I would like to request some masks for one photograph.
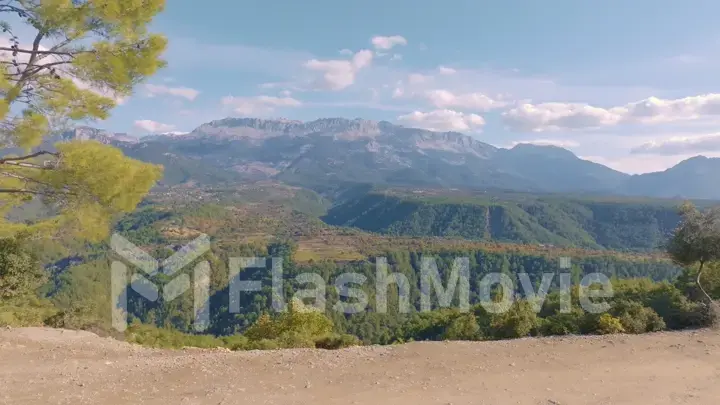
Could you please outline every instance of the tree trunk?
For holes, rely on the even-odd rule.
[[[715,302],[712,298],[702,286],[702,283],[700,282],[700,278],[704,269],[705,261],[700,261],[700,268],[698,271],[698,276],[695,281],[700,289],[705,295],[710,303],[710,310],[714,312],[716,316],[720,316],[720,308]]]
[[[711,305],[714,305],[714,302],[711,296],[706,292],[701,283],[701,276],[703,272],[704,268],[704,261],[700,261],[700,265],[698,274],[696,279],[696,283],[702,292],[709,301]]]

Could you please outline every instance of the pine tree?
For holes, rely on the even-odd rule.
[[[165,64],[159,57],[167,45],[164,36],[148,33],[147,28],[153,17],[164,9],[165,0],[13,0],[0,3],[0,28],[4,34],[0,39],[0,149],[4,150],[0,157],[0,237],[24,234],[56,236],[60,233],[81,239],[98,240],[106,237],[113,214],[132,211],[162,175],[161,167],[130,159],[118,149],[93,141],[72,141],[49,146],[43,143],[52,133],[75,121],[107,118],[111,109],[123,98],[129,96],[135,86]],[[41,200],[50,212],[42,219],[27,224],[7,221],[8,213],[32,200]],[[20,38],[13,33],[19,24],[23,33],[31,31],[32,37]]]

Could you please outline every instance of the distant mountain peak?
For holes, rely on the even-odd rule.
[[[717,179],[720,175],[720,158],[697,156],[685,160],[665,171],[632,176],[580,158],[567,149],[549,144],[520,143],[510,148],[497,148],[475,137],[456,132],[440,132],[397,125],[390,122],[332,117],[305,121],[277,118],[228,117],[203,124],[187,134],[172,132],[148,135],[140,139],[126,134],[118,134],[86,126],[79,126],[48,139],[41,147],[51,150],[53,143],[74,140],[93,140],[120,147],[131,157],[165,165],[166,173],[165,184],[215,184],[272,179],[299,185],[326,185],[336,182],[355,182],[417,186],[436,186],[481,189],[494,188],[538,192],[608,193],[662,197],[720,198]],[[16,153],[5,149],[1,153]]]
[[[88,140],[92,140],[107,144],[112,144],[117,142],[132,143],[138,142],[137,138],[124,133],[113,133],[103,130],[86,126],[79,126],[62,133],[57,136],[59,141],[64,141],[79,140],[83,141]]]
[[[509,150],[513,152],[528,154],[538,154],[550,157],[579,159],[572,151],[555,145],[542,145],[530,143],[518,143]]]
[[[284,119],[238,118],[226,118],[217,120],[202,125],[192,132],[197,136],[209,136],[225,138],[243,138],[258,139],[269,138],[283,135],[296,136],[304,136],[312,134],[320,134],[331,135],[345,138],[370,137],[381,132],[377,122],[358,118],[354,119],[338,118],[323,118],[305,122],[304,121]]]

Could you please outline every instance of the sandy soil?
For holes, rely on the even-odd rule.
[[[335,405],[362,404],[383,405],[465,404],[480,405],[532,404],[575,405],[588,404],[639,405],[688,404],[717,405],[720,401],[720,333],[716,331],[665,333],[637,336],[577,337],[489,342],[415,343],[390,347],[364,347],[339,351],[297,350],[262,352],[234,352],[192,349],[173,351],[145,349],[88,333],[37,328],[0,330],[0,404],[163,404],[299,404]]]

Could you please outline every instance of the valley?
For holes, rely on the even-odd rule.
[[[696,300],[698,291],[688,284],[689,273],[665,256],[664,247],[681,220],[677,208],[684,200],[623,193],[623,183],[635,178],[581,159],[561,148],[520,145],[506,151],[456,133],[440,133],[360,120],[328,119],[306,122],[247,119],[225,119],[204,124],[190,134],[149,136],[138,140],[89,128],[79,128],[62,135],[59,141],[94,141],[118,146],[132,157],[164,165],[164,177],[135,211],[116,220],[113,230],[154,257],[167,257],[198,236],[208,235],[212,249],[201,257],[212,267],[209,308],[212,315],[207,332],[218,339],[248,333],[271,307],[270,289],[240,296],[239,311],[229,312],[229,258],[240,256],[279,257],[283,264],[282,288],[290,299],[308,285],[297,277],[308,272],[332,287],[339,276],[351,271],[370,281],[360,288],[370,299],[363,312],[349,316],[327,310],[334,332],[369,345],[415,340],[441,340],[450,335],[469,340],[598,332],[604,330],[596,314],[555,314],[560,285],[557,277],[551,278],[549,302],[519,325],[506,324],[512,321],[485,313],[478,301],[486,275],[500,272],[516,283],[524,273],[536,284],[548,274],[569,273],[575,289],[588,274],[602,274],[612,281],[620,303],[610,313],[626,323],[617,330],[651,331],[704,325],[709,317]],[[62,311],[54,319],[55,325],[109,329],[109,314],[103,310],[110,299],[108,265],[119,258],[106,242],[58,249],[52,243],[36,242],[36,249],[52,275],[42,294]],[[469,258],[470,296],[476,316],[464,330],[450,332],[467,321],[458,310],[436,307],[428,314],[378,313],[373,289],[378,258],[388,261],[389,270],[408,278],[412,311],[420,310],[422,261],[429,256],[436,261],[441,277],[446,277],[457,258]],[[128,317],[142,327],[134,336],[143,344],[166,346],[164,339],[193,339],[191,293],[182,294],[177,302],[151,302],[129,290]],[[243,270],[243,278],[270,286],[270,260],[264,267]],[[38,207],[30,204],[15,215],[23,219],[39,214]],[[702,209],[715,204],[694,192],[692,202]],[[330,293],[325,304],[331,309],[343,299]],[[391,308],[399,306],[398,289],[390,289]],[[253,348],[262,343],[244,340],[233,347]],[[153,327],[170,328],[172,335],[154,332]],[[308,343],[276,342],[263,344],[289,346]],[[152,282],[163,284],[169,280],[156,276]],[[629,323],[642,312],[641,324]],[[561,258],[572,264],[561,270]],[[513,311],[525,311],[521,300]],[[658,300],[664,294],[670,302]]]
[[[720,396],[720,186],[720,97],[716,83],[717,7],[628,4],[616,7],[590,2],[494,4],[466,1],[449,7],[443,4],[347,2],[214,2],[213,7],[186,0],[6,0],[0,8],[0,404],[288,404],[499,405],[710,404]]]

